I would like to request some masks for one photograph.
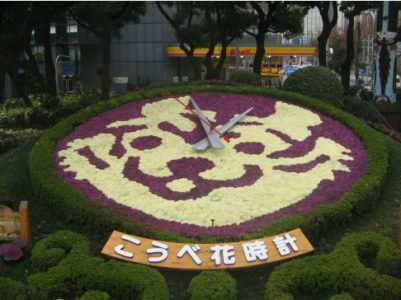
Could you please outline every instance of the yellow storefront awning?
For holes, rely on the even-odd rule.
[[[312,56],[316,54],[316,48],[308,46],[309,47],[297,46],[270,46],[265,48],[265,55],[276,56],[295,56],[293,55],[302,56]],[[170,57],[186,57],[185,52],[177,46],[167,47],[167,55]],[[238,47],[239,52],[238,55],[249,56],[254,56],[256,52],[256,47]],[[208,48],[196,48],[194,54],[195,57],[205,57],[208,51]],[[227,56],[236,56],[236,47],[227,47]],[[216,47],[214,51],[214,56],[219,56],[221,52],[221,47]]]

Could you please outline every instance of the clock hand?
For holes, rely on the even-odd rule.
[[[234,117],[229,121],[222,126],[219,130],[220,133],[223,134],[229,130],[245,116],[251,111],[253,110],[253,107],[250,108],[242,113],[236,117]],[[205,138],[193,145],[193,148],[200,151],[207,149],[209,146],[209,142],[207,138]]]
[[[204,114],[195,101],[191,96],[190,100],[194,108],[198,115],[201,122],[201,124],[206,134],[207,138],[206,138],[212,147],[215,148],[219,149],[224,148],[224,144],[222,143],[218,134],[210,129],[210,122],[209,122]]]

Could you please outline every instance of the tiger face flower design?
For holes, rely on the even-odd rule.
[[[191,95],[201,107],[207,118],[214,123],[223,124],[253,105],[253,110],[229,131],[230,140],[223,149],[209,148],[205,151],[197,151],[191,147],[205,136],[199,120],[184,107],[189,103],[189,96],[179,97],[180,103],[171,98],[144,101],[128,104],[99,115],[76,128],[72,134],[59,141],[55,156],[55,166],[59,176],[82,192],[90,201],[101,201],[122,212],[159,228],[176,231],[189,235],[210,234],[236,235],[253,229],[269,221],[295,213],[307,212],[322,204],[339,200],[363,174],[367,164],[367,155],[363,145],[350,129],[326,116],[295,105],[265,97],[216,93],[200,93]]]

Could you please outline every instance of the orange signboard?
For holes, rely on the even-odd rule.
[[[276,56],[289,56],[293,55],[306,56],[312,56],[316,54],[316,50],[315,47],[291,46],[283,47],[279,47],[272,46],[268,47],[265,47],[265,55]],[[238,55],[243,56],[254,56],[256,52],[256,47],[227,47],[227,56],[236,56],[238,50]],[[176,46],[172,46],[167,48],[167,55],[170,57],[186,57],[185,52]],[[208,48],[196,48],[193,56],[200,57],[205,57],[208,51]],[[214,56],[219,56],[221,53],[221,47],[216,47],[214,51]]]
[[[153,240],[116,231],[113,232],[102,250],[102,254],[130,262],[171,269],[194,270],[200,270],[231,269],[251,267],[278,262],[310,253],[315,250],[299,228],[291,231],[269,237],[262,238],[255,240],[236,242],[226,242],[206,244],[181,243]]]
[[[277,77],[282,72],[284,68],[280,67],[261,67],[261,71],[260,75],[262,76],[266,76]]]

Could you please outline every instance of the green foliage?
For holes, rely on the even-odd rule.
[[[3,107],[4,110],[7,111],[11,110],[12,109],[22,109],[26,107],[25,101],[21,98],[11,98],[6,100],[5,101]]]
[[[2,277],[0,277],[0,295],[2,300],[25,300],[27,299],[25,286],[21,283],[17,281],[8,278]]]
[[[115,299],[119,300],[132,299],[167,299],[168,295],[166,282],[162,275],[156,270],[149,267],[113,261],[106,262],[102,259],[89,257],[89,244],[86,238],[78,234],[68,231],[59,231],[39,241],[32,250],[32,267],[35,273],[27,277],[29,295],[31,299],[40,300],[63,298],[81,294],[85,291],[92,290],[103,291],[108,294],[96,292],[99,298],[90,299]]]
[[[149,77],[147,77],[143,78],[138,75],[137,74],[137,78],[136,82],[128,82],[127,85],[127,90],[130,91],[134,91],[149,87],[151,83]]]
[[[0,129],[0,153],[2,153],[10,149],[29,142],[34,140],[38,137],[39,137],[42,132],[43,131],[33,129],[17,130],[6,130]]]
[[[380,121],[380,116],[377,110],[372,102],[363,101],[356,97],[352,96],[345,96],[343,99],[343,109],[347,111],[355,116],[368,121],[376,122]]]
[[[192,279],[189,287],[189,291],[192,300],[214,299],[219,300],[232,300],[237,299],[236,285],[236,281],[227,273],[223,271],[204,271]]]
[[[401,294],[401,259],[400,252],[392,241],[376,233],[367,232],[351,234],[344,238],[336,247],[335,251],[328,255],[319,255],[300,259],[283,264],[273,271],[266,285],[265,299],[293,299],[298,293],[304,293],[310,296],[331,293],[340,293],[347,292],[347,294],[337,295],[330,299],[357,299],[398,299]],[[363,264],[367,260],[375,262],[370,267]],[[377,250],[372,252],[372,247]]]
[[[49,111],[55,108],[60,105],[60,100],[58,97],[52,96],[48,94],[34,94],[29,96],[29,98],[31,102],[33,107],[39,107],[45,110]]]
[[[338,294],[333,296],[328,300],[354,300],[354,298],[348,293],[342,293],[340,294]]]
[[[245,84],[249,85],[260,86],[261,84],[261,76],[253,72],[249,71],[241,70],[237,70],[239,71],[234,71],[230,73],[229,77],[229,81],[235,83]]]
[[[25,108],[12,108],[14,109],[10,109],[6,110],[4,117],[4,123],[8,126],[14,128],[23,128],[27,127],[28,123],[26,119],[25,112]]]
[[[341,83],[333,72],[324,67],[308,67],[299,70],[289,76],[283,84],[283,89],[289,91],[298,93],[322,100],[336,106],[342,106],[343,88]]]
[[[261,95],[298,104],[323,113],[343,123],[354,131],[360,138],[364,144],[369,156],[368,166],[363,177],[355,184],[352,190],[336,202],[320,207],[309,213],[287,217],[264,225],[253,232],[241,236],[242,239],[253,239],[278,233],[300,227],[310,240],[314,241],[329,231],[341,228],[349,220],[365,211],[379,200],[379,196],[386,179],[388,162],[388,150],[381,135],[351,115],[321,101],[298,94],[277,90],[271,90],[263,88],[239,86],[234,87],[214,86],[192,86],[187,85],[181,86],[149,89],[116,98],[112,100],[95,104],[64,120],[46,132],[33,148],[30,155],[30,170],[33,189],[38,200],[43,205],[50,207],[68,222],[77,226],[85,226],[87,230],[106,234],[111,230],[132,231],[140,235],[151,236],[155,238],[161,237],[165,240],[184,241],[192,241],[177,234],[155,229],[124,216],[102,205],[87,201],[80,192],[60,180],[55,172],[53,164],[53,153],[58,140],[72,132],[75,126],[102,112],[133,101],[171,94],[189,94],[199,92],[219,92]],[[214,237],[205,237],[205,241],[215,241]]]
[[[105,292],[100,291],[96,290],[91,290],[86,292],[78,299],[83,300],[109,300],[111,299],[107,293]]]
[[[99,101],[100,101],[100,94],[96,88],[93,88],[86,90],[81,94],[79,96],[79,103],[83,106],[87,106],[95,103]]]

